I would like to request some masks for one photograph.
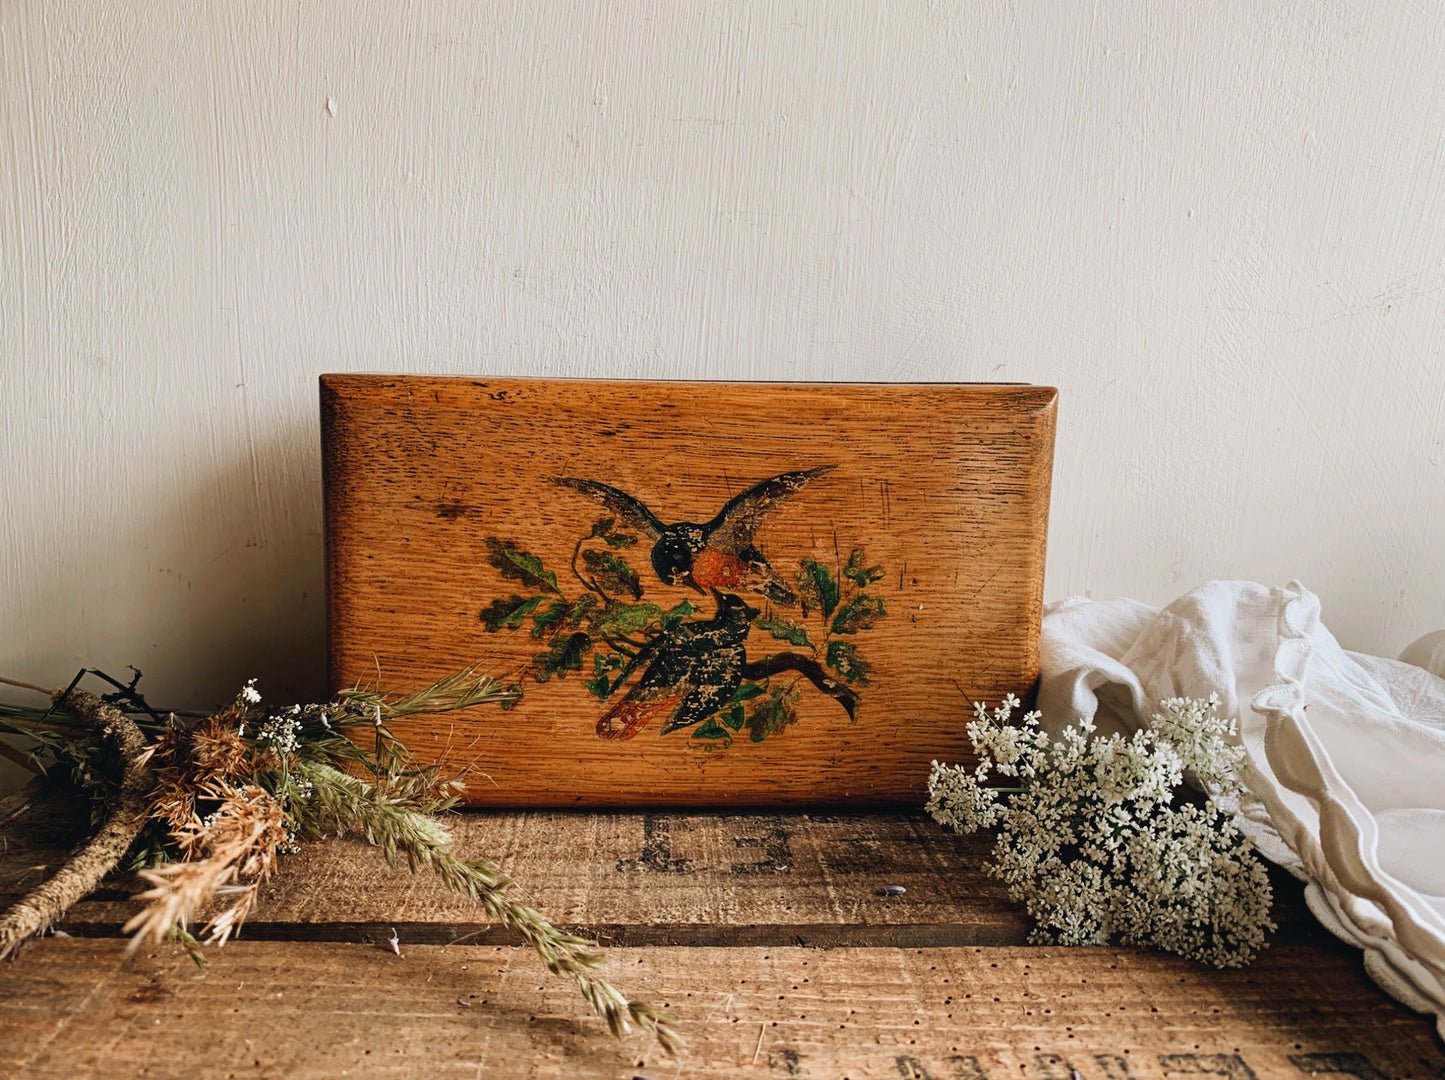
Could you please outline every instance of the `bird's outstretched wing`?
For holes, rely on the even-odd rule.
[[[834,470],[837,465],[826,465],[806,470],[790,471],[762,481],[730,500],[706,527],[709,544],[728,554],[738,554],[749,546],[765,515],[811,480]]]
[[[664,523],[641,502],[617,488],[596,481],[566,477],[554,477],[553,482],[588,495],[619,515],[624,524],[643,532],[653,539],[659,538],[665,527]]]

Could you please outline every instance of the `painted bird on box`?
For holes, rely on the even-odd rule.
[[[743,643],[759,611],[735,595],[714,593],[719,609],[712,619],[678,623],[648,643],[618,676],[618,685],[645,664],[645,670],[629,692],[597,722],[597,736],[608,739],[631,739],[653,720],[663,719],[662,734],[699,724],[727,704],[740,684],[746,657]]]
[[[620,489],[597,481],[564,477],[553,478],[556,483],[588,495],[619,515],[620,521],[654,539],[650,562],[659,578],[669,584],[686,585],[701,592],[714,589],[735,589],[756,593],[781,606],[796,605],[797,595],[773,570],[753,540],[765,516],[810,481],[837,468],[832,464],[805,470],[790,471],[759,482],[727,502],[715,518],[704,524],[690,522],[664,523],[646,505]]]

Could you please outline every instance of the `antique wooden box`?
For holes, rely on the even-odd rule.
[[[328,597],[329,675],[333,690],[359,683],[409,690],[476,663],[522,693],[514,707],[482,706],[396,727],[418,756],[464,770],[474,806],[855,805],[921,800],[932,759],[966,760],[972,702],[1029,695],[1036,680],[1056,390],[1016,385],[724,384],[326,375],[321,380]]]

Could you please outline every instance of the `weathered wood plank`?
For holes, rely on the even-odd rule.
[[[356,844],[316,843],[284,867],[242,940],[217,952],[204,972],[169,948],[124,962],[119,942],[47,939],[32,946],[0,981],[0,1076],[147,1076],[758,1076],[1067,1077],[1074,1066],[1086,1077],[1299,1076],[1303,1064],[1363,1076],[1437,1076],[1442,1066],[1427,1023],[1398,1008],[1363,979],[1356,954],[1336,945],[1291,946],[1298,895],[1288,897],[1284,938],[1245,971],[1221,973],[1163,956],[1114,949],[984,948],[872,949],[858,943],[931,945],[1021,939],[1026,924],[980,869],[981,845],[943,832],[919,816],[609,815],[514,813],[460,816],[455,824],[464,851],[492,855],[523,878],[527,896],[556,917],[613,942],[613,975],[631,992],[669,1002],[692,1042],[681,1071],[638,1040],[620,1047],[598,1032],[565,982],[544,976],[534,959],[425,878],[380,872],[376,853]],[[85,825],[86,805],[59,795],[6,835],[0,890],[11,891],[53,868]],[[74,932],[110,935],[133,908],[105,898],[82,905],[66,925]],[[393,926],[404,944],[401,959],[373,946]],[[631,942],[733,947],[631,949]],[[848,946],[829,951],[783,947],[798,941]],[[884,883],[909,886],[903,898],[877,895]],[[432,947],[474,931],[470,944]]]
[[[515,710],[476,709],[394,725],[420,758],[486,772],[496,783],[472,783],[467,798],[476,805],[574,807],[780,806],[918,801],[933,757],[957,760],[971,752],[964,726],[971,701],[1029,694],[1035,682],[1057,391],[1029,386],[721,384],[327,375],[322,380],[331,684],[335,690],[362,681],[409,689],[473,664],[526,690]],[[796,722],[774,735],[769,724],[723,729],[723,711],[744,680],[795,696]],[[685,599],[696,608],[676,634],[633,619],[643,603],[669,609]],[[804,559],[829,568],[831,597],[805,608],[798,601]],[[881,577],[854,585],[844,573],[853,549],[866,551],[864,568],[879,567]],[[866,587],[867,619],[843,620],[851,593]],[[651,676],[648,692],[612,721],[603,718]],[[756,485],[794,478],[760,496]],[[790,621],[781,635],[768,614]]]
[[[557,921],[614,944],[935,946],[1023,944],[1029,922],[998,881],[981,870],[989,849],[986,840],[947,833],[922,814],[819,815],[589,814],[554,812],[461,814],[450,819],[460,853],[492,859],[517,879],[516,893]],[[313,843],[285,861],[243,932],[250,938],[358,941],[394,926],[412,941],[443,944],[467,934],[480,943],[510,941],[508,935],[479,921],[475,907],[421,875],[387,871],[378,853],[358,842]],[[79,826],[72,807],[70,834],[39,818],[33,830],[11,830],[15,845],[0,862],[0,895],[50,862]],[[76,909],[63,925],[71,933],[111,933],[133,913],[125,880],[118,880]],[[1280,941],[1322,937],[1299,901],[1298,888],[1281,875]],[[904,895],[883,896],[885,885],[903,885]]]
[[[689,1042],[681,1062],[668,1062],[641,1036],[613,1043],[564,980],[547,977],[526,950],[503,947],[403,945],[402,956],[364,946],[235,942],[199,970],[178,950],[158,950],[126,961],[119,942],[49,939],[31,946],[0,980],[0,1074],[31,1080],[115,1077],[412,1077],[663,1078],[803,1077],[977,1080],[1022,1077],[1068,1080],[1072,1068],[1087,1080],[1334,1076],[1420,1078],[1442,1076],[1445,1056],[1428,1020],[1383,1002],[1348,951],[1298,947],[1274,949],[1246,970],[1217,973],[1176,959],[1113,949],[621,949],[610,972],[631,993],[666,1003]]]

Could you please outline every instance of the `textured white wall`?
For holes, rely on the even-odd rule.
[[[1306,581],[1347,646],[1389,654],[1445,620],[1440,528],[1445,515],[1445,19],[1431,4],[1231,0],[1203,3],[909,2],[515,3],[3,0],[0,20],[0,673],[60,683],[82,664],[143,667],[155,698],[171,704],[217,702],[254,674],[273,698],[319,694],[324,658],[316,374],[333,370],[733,379],[1018,380],[1059,385],[1062,396],[1047,593],[1168,599],[1211,576]]]

